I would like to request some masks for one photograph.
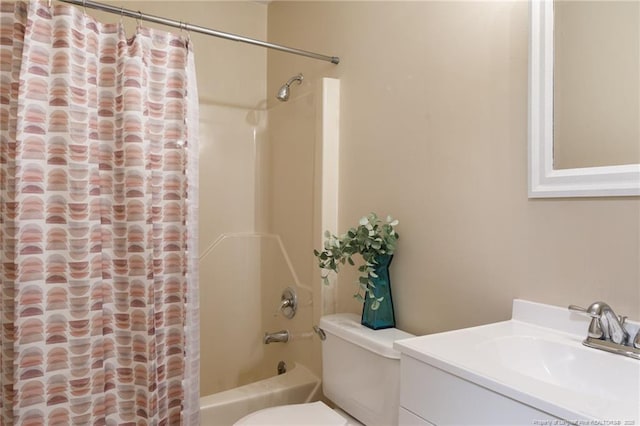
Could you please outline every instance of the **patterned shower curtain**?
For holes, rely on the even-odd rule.
[[[197,209],[197,95],[192,51],[188,38],[142,27],[128,40],[121,24],[103,24],[86,15],[81,8],[37,2],[0,1],[0,260],[0,424],[5,425],[169,425],[198,423],[198,330],[196,213]]]

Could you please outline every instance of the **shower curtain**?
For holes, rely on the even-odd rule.
[[[37,2],[13,2],[0,1],[0,259],[0,425],[198,424],[198,412],[197,223],[197,94],[192,50],[188,38],[142,27],[128,40],[121,23],[103,24],[86,15],[81,8]]]

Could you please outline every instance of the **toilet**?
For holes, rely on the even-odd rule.
[[[400,380],[400,355],[393,347],[393,341],[413,337],[413,335],[394,328],[379,330],[372,330],[360,324],[360,317],[355,314],[335,314],[321,317],[320,326],[327,338],[322,342],[323,382],[323,393],[337,408],[332,409],[322,402],[278,406],[264,409],[252,413],[235,422],[235,426],[282,425],[364,425],[368,426],[381,425],[397,425],[398,419]]]

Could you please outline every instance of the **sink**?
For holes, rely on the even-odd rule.
[[[625,401],[640,403],[638,388],[640,373],[640,363],[629,360],[622,360],[586,347],[547,338],[519,335],[496,338],[479,344],[474,349],[479,353],[484,353],[486,357],[498,357],[493,360],[514,374],[525,376],[565,390],[611,401]]]
[[[409,356],[449,373],[554,416],[571,422],[592,421],[618,421],[622,424],[640,425],[640,361],[582,346],[589,322],[571,314],[565,309],[516,299],[512,320],[471,328],[424,336],[398,341],[395,346],[404,355]],[[575,334],[576,330],[582,330],[582,334]]]

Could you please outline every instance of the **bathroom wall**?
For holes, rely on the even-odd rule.
[[[333,77],[341,79],[339,229],[342,233],[370,210],[399,218],[400,245],[391,269],[398,326],[414,333],[427,333],[509,319],[513,297],[563,306],[571,303],[585,305],[600,299],[609,302],[618,313],[640,320],[640,202],[637,198],[527,199],[527,114],[528,2],[347,2],[277,1],[268,4],[268,41],[342,57],[339,66],[273,51],[268,52],[268,93],[273,93],[290,76],[302,71],[307,79]],[[352,299],[357,272],[344,269],[339,280],[339,310],[358,312],[361,308]]]

